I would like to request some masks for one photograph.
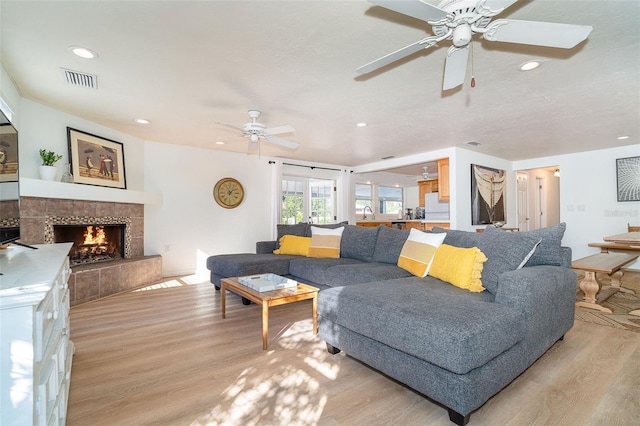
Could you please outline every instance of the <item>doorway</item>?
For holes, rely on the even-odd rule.
[[[521,170],[516,172],[517,184],[517,212],[518,228],[522,231],[544,228],[560,223],[560,191],[559,186],[560,174],[560,170],[558,166],[535,169]]]

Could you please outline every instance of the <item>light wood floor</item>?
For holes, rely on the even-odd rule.
[[[135,291],[74,307],[71,311],[72,339],[76,346],[72,372],[67,425],[306,425],[451,425],[446,410],[342,353],[334,356],[327,353],[323,342],[312,334],[311,305],[308,301],[272,308],[268,351],[261,350],[260,310],[256,305],[244,306],[234,294],[227,298],[227,319],[221,320],[219,295],[210,283],[191,283],[187,278],[172,280],[144,291]],[[506,388],[471,415],[470,425],[638,425],[640,421],[640,334],[577,321],[574,328],[529,369]]]

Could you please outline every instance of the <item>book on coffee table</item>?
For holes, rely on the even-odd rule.
[[[264,292],[296,287],[298,283],[297,281],[274,274],[270,273],[268,274],[263,274],[239,277],[238,278],[238,282],[250,288],[259,292]]]

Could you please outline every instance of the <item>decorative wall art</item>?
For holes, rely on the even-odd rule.
[[[491,224],[495,222],[505,222],[505,216],[506,171],[502,170],[471,164],[471,196],[472,218],[472,225]]]
[[[11,125],[0,126],[0,182],[18,182],[18,146],[17,133]]]
[[[640,201],[640,157],[629,157],[616,160],[617,190],[617,199],[619,202],[630,201]]]
[[[123,144],[118,142],[67,127],[70,159],[74,182],[92,185],[126,189],[125,169],[124,160]]]

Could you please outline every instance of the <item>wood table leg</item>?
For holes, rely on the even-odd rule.
[[[611,279],[611,283],[610,287],[616,288],[621,292],[629,294],[635,294],[635,291],[622,287],[622,278],[624,274],[623,270],[621,269],[614,273],[609,275]]]
[[[318,335],[318,322],[317,311],[318,297],[318,293],[316,292],[312,300],[312,308],[313,326],[313,330],[314,334]]]
[[[221,297],[221,308],[222,316],[223,320],[225,318],[226,306],[226,287],[224,283],[221,283],[221,293],[220,291]]]
[[[268,347],[268,306],[269,308],[267,301],[263,301],[262,304],[262,332],[263,346],[263,350],[266,350]]]
[[[595,272],[591,271],[585,271],[585,276],[580,283],[579,287],[584,293],[584,300],[576,303],[576,306],[599,310],[608,313],[612,313],[611,310],[598,304],[596,296],[600,288],[599,284],[596,279]]]

